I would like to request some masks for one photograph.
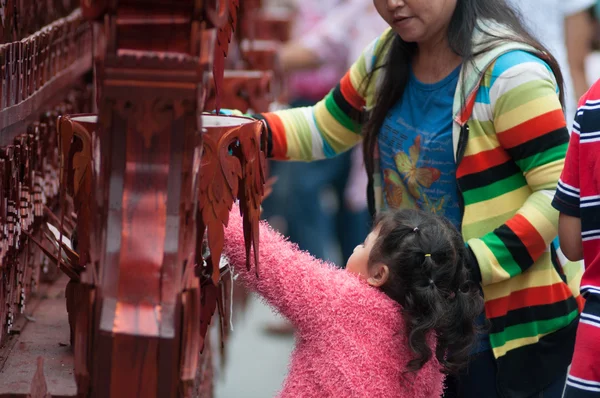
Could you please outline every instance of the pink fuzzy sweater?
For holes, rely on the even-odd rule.
[[[353,398],[402,398],[436,398],[441,396],[443,379],[438,361],[432,358],[418,373],[405,373],[407,363],[412,357],[405,333],[399,305],[377,289],[370,286],[351,273],[316,259],[309,254],[300,250],[263,222],[260,228],[259,278],[252,269],[249,273],[245,267],[245,257],[242,223],[238,208],[234,206],[225,235],[225,253],[247,286],[261,295],[273,307],[292,322],[297,329],[296,346],[292,355],[289,373],[279,397],[284,398]]]

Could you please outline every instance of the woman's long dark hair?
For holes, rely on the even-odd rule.
[[[474,57],[491,49],[501,40],[508,39],[529,45],[544,54],[544,59],[552,69],[560,89],[560,101],[564,104],[563,78],[557,61],[543,45],[533,37],[523,25],[519,16],[504,0],[457,0],[456,8],[452,16],[447,33],[448,42],[453,52],[461,56],[463,65],[473,61]],[[382,69],[383,76],[381,82],[378,86],[374,106],[367,119],[363,129],[364,141],[363,140],[365,165],[370,180],[374,170],[374,161],[373,156],[379,132],[389,111],[403,95],[408,80],[411,61],[417,50],[417,44],[403,41],[398,34],[392,34],[387,37],[387,42],[382,43],[383,48],[389,48],[386,61],[370,73],[362,84],[370,85],[377,69]],[[512,37],[499,37],[490,31],[486,31],[484,26],[478,26],[488,38],[483,44],[485,48],[475,51],[472,44],[473,34],[478,22],[483,19],[494,21],[510,29],[516,34]]]
[[[468,250],[465,246],[461,235],[450,222],[443,218],[417,210],[396,210],[379,214],[374,224],[379,233],[370,254],[369,264],[385,263],[389,270],[389,280],[380,288],[384,293],[401,305],[409,345],[414,354],[408,364],[409,371],[417,371],[432,358],[431,338],[436,337],[435,355],[445,373],[455,373],[465,366],[472,347],[476,340],[476,318],[483,312],[483,299],[476,285],[469,281],[467,263]]]

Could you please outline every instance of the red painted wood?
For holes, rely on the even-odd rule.
[[[233,202],[239,200],[245,222],[246,252],[258,259],[258,221],[264,188],[266,140],[261,122],[241,118],[199,117],[206,106],[236,105],[247,110],[265,111],[271,101],[273,60],[249,49],[245,54],[251,65],[264,71],[225,72],[225,57],[239,17],[252,20],[260,3],[248,1],[138,0],[82,0],[82,9],[77,11],[73,0],[49,0],[44,6],[31,0],[8,1],[5,15],[18,12],[0,33],[0,162],[0,227],[0,258],[0,341],[1,345],[41,278],[54,279],[58,268],[71,278],[65,289],[66,305],[44,316],[61,323],[60,338],[72,344],[74,356],[68,366],[72,383],[81,397],[184,397],[212,395],[212,358],[215,348],[224,346],[230,319],[231,276],[228,267],[219,268],[225,226]],[[43,355],[43,363],[32,359],[33,371],[23,383],[25,393],[40,397],[53,394],[51,361]],[[89,114],[92,88],[80,85],[81,77],[94,62],[95,114]],[[209,344],[207,332],[215,312],[219,314],[221,333],[219,344]],[[208,82],[209,72],[213,73],[212,89]]]

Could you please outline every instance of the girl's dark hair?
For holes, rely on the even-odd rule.
[[[476,318],[483,312],[483,299],[477,286],[469,280],[467,261],[468,251],[460,234],[450,222],[441,217],[415,210],[397,210],[379,214],[374,225],[379,234],[370,253],[369,264],[383,263],[389,267],[389,280],[380,288],[384,293],[401,305],[409,344],[415,355],[408,363],[409,371],[417,371],[432,358],[433,353],[429,343],[432,336],[437,339],[435,355],[445,373],[455,373],[465,365],[476,338]]]
[[[474,57],[488,51],[498,45],[501,40],[507,39],[529,45],[540,52],[554,73],[560,92],[560,101],[564,104],[563,78],[557,61],[544,46],[531,35],[523,25],[519,16],[504,0],[457,0],[456,8],[450,21],[447,33],[448,42],[452,50],[461,57],[463,66],[473,61]],[[389,111],[402,96],[409,78],[411,59],[417,51],[417,44],[403,41],[399,35],[394,33],[389,35],[382,45],[384,49],[389,48],[385,62],[373,70],[366,78],[363,84],[370,84],[377,70],[382,69],[382,82],[378,84],[374,106],[367,118],[363,131],[364,138],[363,143],[365,165],[370,179],[373,174],[374,166],[373,155],[379,132]],[[499,37],[478,22],[483,19],[491,20],[508,28],[514,32],[514,36],[508,37]],[[472,37],[477,26],[487,37],[482,48],[475,51],[472,44]]]

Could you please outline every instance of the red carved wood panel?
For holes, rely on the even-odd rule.
[[[0,6],[4,19],[0,39],[0,154],[0,346],[41,279],[54,279],[59,269],[71,279],[66,288],[66,303],[74,355],[74,374],[79,396],[108,397],[131,397],[209,396],[212,392],[212,360],[215,348],[223,348],[229,329],[232,270],[220,264],[224,229],[233,202],[238,200],[243,214],[247,255],[258,259],[258,222],[265,178],[265,138],[262,123],[248,119],[201,115],[205,106],[219,108],[219,102],[245,110],[266,111],[271,100],[273,74],[263,56],[261,71],[225,72],[225,58],[233,35],[240,15],[250,19],[259,3],[234,0],[195,1],[189,0],[83,0],[79,11],[74,0],[6,0]],[[92,91],[79,83],[94,61],[97,115],[90,113]],[[33,379],[32,397],[48,395],[41,367]],[[215,311],[219,315],[221,335],[218,344],[207,337]]]

